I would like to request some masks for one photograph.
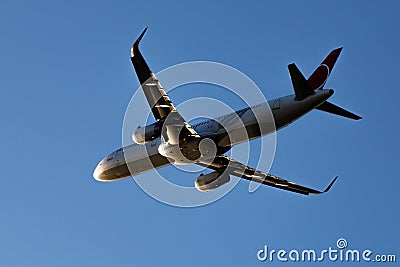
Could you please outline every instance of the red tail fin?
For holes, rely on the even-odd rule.
[[[343,46],[332,51],[311,75],[308,80],[310,87],[314,90],[318,89],[322,89],[326,82],[335,64],[337,59],[341,53]]]

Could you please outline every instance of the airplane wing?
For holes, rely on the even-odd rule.
[[[278,177],[258,170],[254,169],[232,159],[225,155],[217,155],[213,161],[208,164],[205,162],[196,164],[218,171],[222,171],[226,170],[228,174],[232,175],[251,181],[278,188],[289,191],[306,195],[313,194],[320,194],[329,191],[332,186],[338,177],[336,176],[326,188],[324,191],[320,191],[297,184]]]
[[[142,55],[139,49],[139,44],[147,29],[146,27],[133,45],[131,51],[131,60],[136,73],[148,103],[154,116],[157,121],[163,121],[166,131],[162,134],[165,140],[172,144],[179,144],[179,137],[195,137],[193,138],[199,137],[195,130],[183,119],[176,109],[155,75],[150,69]]]

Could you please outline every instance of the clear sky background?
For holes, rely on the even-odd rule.
[[[399,256],[399,147],[398,134],[399,98],[398,69],[400,40],[398,34],[400,23],[398,1],[278,1],[274,4],[260,1],[198,1],[190,3],[173,1],[5,1],[0,4],[0,69],[1,175],[0,198],[0,266],[258,266],[275,264],[256,260],[256,252],[266,244],[272,249],[323,249],[335,245],[337,238],[345,237],[351,248],[370,249],[377,253],[391,253]],[[93,179],[92,172],[99,160],[121,145],[121,130],[125,109],[138,83],[130,62],[130,46],[146,25],[150,28],[142,42],[142,51],[154,72],[175,64],[195,60],[210,60],[230,65],[245,73],[256,82],[268,99],[293,93],[286,65],[295,61],[305,75],[309,75],[330,50],[340,46],[345,47],[326,86],[336,89],[331,101],[361,115],[364,119],[358,122],[315,111],[279,132],[276,156],[270,173],[316,188],[323,188],[336,174],[341,176],[329,194],[307,197],[264,186],[253,194],[248,193],[248,183],[243,181],[228,195],[213,204],[198,208],[186,209],[168,206],[148,197],[131,178],[113,183],[100,183]],[[170,97],[177,102],[202,94],[194,88]],[[196,175],[181,177],[192,183]]]

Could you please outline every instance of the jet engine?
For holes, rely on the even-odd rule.
[[[174,164],[181,165],[186,164],[190,164],[194,163],[193,160],[188,159],[188,155],[184,155],[181,150],[181,149],[178,144],[176,145],[170,144],[167,142],[159,145],[158,150],[159,154],[167,158]]]
[[[138,128],[133,132],[132,136],[132,140],[137,143],[140,144],[145,144],[161,136],[162,123],[158,122],[155,122],[155,123],[148,125],[144,127],[138,126]]]
[[[210,190],[215,189],[219,187],[224,184],[228,183],[230,181],[230,177],[229,174],[225,174],[220,172],[214,172],[204,175],[200,175],[195,181],[195,188],[202,192],[206,192]]]

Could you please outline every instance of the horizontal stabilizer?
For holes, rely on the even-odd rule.
[[[340,116],[341,116],[355,120],[359,120],[363,118],[359,116],[346,110],[327,101],[324,102],[324,103],[317,107],[316,108],[316,109],[333,114]]]
[[[291,79],[295,93],[296,97],[296,100],[301,100],[315,93],[314,92],[314,91],[309,84],[303,75],[294,63],[288,65],[288,68]]]

